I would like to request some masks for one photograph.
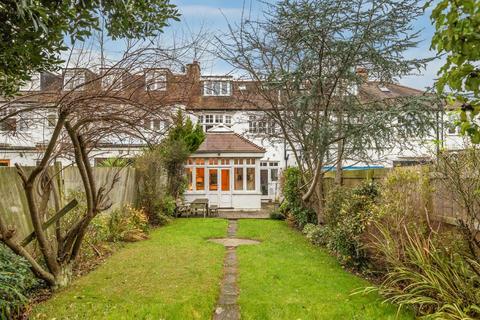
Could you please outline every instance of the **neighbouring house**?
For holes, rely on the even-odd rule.
[[[55,112],[45,107],[49,102],[36,96],[63,94],[85,84],[87,89],[101,92],[108,88],[117,92],[135,93],[143,103],[155,103],[160,98],[164,105],[183,110],[195,122],[201,125],[206,133],[206,140],[186,164],[189,187],[186,193],[187,201],[199,197],[206,197],[212,202],[222,207],[247,209],[259,207],[261,201],[275,200],[279,195],[279,178],[283,169],[294,164],[292,152],[281,137],[271,138],[278,129],[273,122],[265,121],[259,108],[244,101],[254,85],[251,81],[238,80],[230,76],[205,76],[201,74],[200,63],[194,62],[185,66],[185,71],[176,73],[167,68],[151,68],[132,74],[120,69],[101,70],[97,73],[83,68],[66,69],[61,75],[46,73],[34,77],[32,83],[22,91],[22,98],[17,102],[8,104],[8,109],[1,107],[8,102],[0,100],[0,117],[15,108],[32,108],[31,117],[15,117],[0,123],[0,166],[12,166],[16,163],[27,165],[35,165],[53,130],[57,116]],[[414,164],[424,160],[429,156],[428,149],[438,137],[449,149],[461,147],[462,140],[457,131],[443,124],[448,115],[442,113],[439,117],[439,130],[435,139],[418,143],[418,150],[394,153],[370,163],[345,163],[352,168],[369,166],[382,167]],[[140,153],[146,143],[132,135],[98,141],[90,153],[92,164],[97,165],[106,159],[115,157],[130,158]],[[359,94],[366,94],[385,98],[399,96],[420,95],[421,91],[396,84],[380,84],[374,81],[369,81],[357,90]],[[168,119],[153,118],[146,116],[142,124],[145,130],[144,136],[153,141],[160,141],[170,124]],[[65,157],[57,160],[71,165],[73,158]]]

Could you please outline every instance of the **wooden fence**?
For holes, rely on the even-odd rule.
[[[21,182],[15,167],[0,167],[0,213],[3,217],[8,225],[15,227],[17,239],[23,239],[33,231],[29,217],[29,213],[25,194]],[[94,167],[93,172],[98,187],[111,184],[116,176],[118,180],[108,196],[112,202],[112,207],[108,210],[112,210],[136,202],[137,186],[138,185],[134,168],[110,168]],[[61,179],[57,180],[62,194],[66,197],[73,191],[83,191],[83,185],[81,181],[79,172],[76,167],[67,167],[62,170]],[[25,167],[27,172],[33,168]]]
[[[429,176],[429,182],[431,190],[427,197],[427,203],[421,200],[419,195],[416,197],[412,197],[412,203],[419,207],[419,212],[424,212],[426,206],[433,219],[453,225],[457,224],[458,218],[463,216],[465,211],[457,202],[454,194],[439,177]],[[396,170],[396,168],[356,170],[344,171],[342,182],[344,186],[352,188],[368,180],[372,180],[380,183],[392,170]],[[335,180],[335,172],[328,172],[325,176],[325,188],[327,192],[333,187]],[[407,168],[420,171],[422,166]]]

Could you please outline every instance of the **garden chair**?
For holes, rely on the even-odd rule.
[[[218,216],[218,206],[216,205],[212,205],[210,206],[209,207],[209,215],[212,216]]]
[[[177,199],[176,202],[175,216],[178,217],[184,215],[187,217],[188,217],[192,214],[192,210],[191,206],[187,203],[185,203],[183,199]]]

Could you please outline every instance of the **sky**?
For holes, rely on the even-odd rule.
[[[261,17],[263,4],[261,0],[171,0],[171,3],[177,6],[181,14],[180,22],[172,22],[170,26],[165,31],[163,38],[167,43],[174,37],[182,36],[187,37],[191,34],[197,34],[200,32],[205,32],[211,35],[221,34],[228,30],[228,23],[240,22],[242,15],[253,18],[257,17]],[[413,22],[414,28],[421,31],[421,42],[417,48],[407,51],[405,55],[409,58],[418,57],[416,58],[430,57],[435,56],[433,52],[429,51],[430,43],[434,30],[433,26],[429,18],[431,10],[427,10],[423,16]],[[400,84],[419,89],[424,89],[432,86],[438,70],[443,63],[439,58],[429,63],[426,69],[421,71],[421,74],[413,75],[399,79]],[[232,72],[232,68],[226,63],[212,57],[204,57],[200,59],[202,69],[202,74],[206,75],[211,74],[226,74]],[[110,47],[115,47],[117,44],[110,44]]]

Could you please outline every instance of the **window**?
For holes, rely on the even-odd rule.
[[[86,79],[85,75],[85,71],[77,70],[67,70],[66,72],[65,70],[64,81],[63,85],[65,91],[78,90],[84,90],[84,86]]]
[[[236,158],[238,159],[234,159],[234,163],[235,165],[239,165],[243,164],[243,159],[242,159]]]
[[[208,164],[211,165],[217,165],[218,163],[218,159],[214,158],[209,158],[208,160]]]
[[[197,167],[196,170],[196,190],[200,191],[205,190],[205,170],[206,169]]]
[[[205,160],[202,158],[197,158],[195,161],[196,164],[199,165],[203,165],[205,164]]]
[[[203,128],[205,132],[214,127],[214,125],[223,124],[229,126],[233,125],[232,124],[232,116],[230,115],[218,114],[206,114],[202,115],[198,115],[198,122]]]
[[[248,132],[251,133],[263,134],[266,133],[271,134],[275,133],[276,130],[275,121],[263,119],[257,120],[256,116],[249,116],[248,124],[249,126]]]
[[[218,189],[218,170],[216,169],[209,169],[209,190],[212,191],[217,191]]]
[[[144,122],[144,128],[148,130],[151,130],[158,131],[161,129],[162,121],[159,119],[145,119]]]
[[[0,131],[16,131],[17,129],[17,121],[16,117],[10,117],[0,122]],[[8,108],[1,110],[0,111],[0,117],[5,117],[14,112],[16,112],[14,108]]]
[[[249,165],[254,165],[255,163],[255,159],[251,158],[247,159],[245,159],[246,164]]]
[[[8,159],[0,159],[0,167],[6,167],[10,166],[10,160]]]
[[[115,72],[109,71],[103,75],[102,80],[102,88],[105,90],[111,90],[116,91],[121,90],[123,85],[122,82],[122,73],[120,72]]]
[[[193,169],[191,168],[185,168],[187,179],[187,190],[192,191],[193,189]]]
[[[212,114],[208,115],[205,115],[205,123],[213,123],[214,121],[214,115],[210,115]]]
[[[247,190],[255,190],[255,168],[246,168],[247,184]]]
[[[229,96],[231,93],[231,85],[229,81],[221,80],[214,80],[216,81],[209,80],[205,80],[204,83],[203,88],[203,92],[204,96]]]
[[[278,181],[278,169],[276,168],[272,169],[271,170],[271,181]]]
[[[243,190],[243,168],[241,167],[236,167],[238,168],[234,168],[234,179],[235,177],[234,184],[234,189],[237,190]]]
[[[167,89],[167,78],[165,72],[161,70],[151,70],[146,72],[145,76],[146,88],[147,90],[156,91],[166,91]]]

